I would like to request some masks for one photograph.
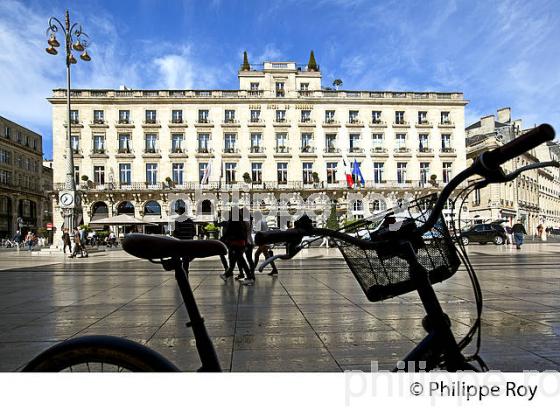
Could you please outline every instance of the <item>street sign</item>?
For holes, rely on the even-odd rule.
[[[50,222],[46,224],[46,229],[48,230],[52,230],[53,228],[53,223],[50,223]]]

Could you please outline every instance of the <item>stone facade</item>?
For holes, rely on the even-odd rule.
[[[44,211],[50,200],[42,184],[43,177],[42,156],[42,136],[12,121],[0,116],[0,238],[12,237],[19,228],[24,232],[44,227]],[[52,190],[52,177],[48,184]]]
[[[269,194],[276,198],[281,193],[296,193],[306,196],[312,193],[320,193],[337,200],[338,211],[343,212],[349,208],[358,218],[368,211],[391,205],[406,193],[418,195],[439,190],[444,181],[465,168],[464,107],[467,103],[462,93],[363,91],[341,91],[322,88],[319,67],[299,66],[291,62],[267,62],[260,66],[243,66],[239,73],[240,90],[128,90],[72,90],[74,157],[77,179],[83,190],[84,222],[90,222],[98,209],[104,217],[126,211],[158,223],[166,220],[169,194],[180,193],[188,196],[190,212],[194,212],[192,199],[197,188],[222,195],[246,181],[248,191]],[[54,90],[50,101],[53,106],[54,172],[55,189],[61,189],[64,182],[67,120],[65,90]],[[347,187],[344,169],[358,161],[365,181],[358,190]],[[348,194],[357,191],[366,197],[363,203],[348,203]],[[211,167],[206,184],[200,184],[207,166]],[[381,195],[386,203],[373,202],[371,194]],[[63,223],[55,202],[55,224]]]
[[[500,220],[505,220],[512,225],[518,218],[524,223],[528,233],[536,233],[536,229],[539,224],[556,227],[560,225],[560,174],[558,168],[549,168],[539,170],[529,171],[524,173],[514,181],[503,184],[495,184],[474,192],[470,206],[471,218],[476,222],[488,222]],[[482,117],[481,120],[466,128],[467,146],[467,157],[470,162],[483,152],[500,146],[531,129],[523,129],[522,120],[511,120],[511,111],[508,107],[498,110],[497,118],[493,115]],[[537,162],[549,161],[558,157],[558,145],[553,143],[541,146],[503,165],[503,169],[507,173],[511,172],[520,167]]]

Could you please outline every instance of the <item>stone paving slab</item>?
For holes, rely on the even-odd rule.
[[[424,312],[418,296],[412,293],[377,303],[368,301],[337,250],[310,249],[294,260],[279,262],[280,275],[276,278],[259,275],[255,286],[247,289],[232,281],[225,283],[217,276],[222,268],[218,259],[193,262],[190,282],[225,371],[325,371],[370,370],[372,361],[378,361],[380,369],[390,369],[426,335],[421,325]],[[0,371],[13,371],[19,369],[36,354],[55,343],[78,335],[107,334],[126,337],[154,348],[186,371],[196,370],[200,366],[191,330],[184,326],[188,319],[172,273],[163,271],[161,267],[129,257],[120,251],[94,254],[88,259],[64,259],[60,257],[33,257],[23,252],[3,252],[0,261]],[[507,246],[473,245],[468,248],[478,272],[485,298],[482,353],[491,368],[507,371],[560,369],[560,243],[534,244],[525,245],[521,252]],[[471,287],[465,272],[461,271],[435,288],[445,311],[450,315],[457,338],[465,334],[476,317]]]

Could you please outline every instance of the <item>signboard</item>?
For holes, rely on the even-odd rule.
[[[53,223],[50,223],[50,222],[46,224],[46,229],[49,230],[49,231],[53,229]]]

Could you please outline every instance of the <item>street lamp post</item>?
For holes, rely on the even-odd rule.
[[[65,38],[66,64],[67,70],[67,88],[66,92],[67,100],[67,124],[66,169],[65,190],[59,193],[59,204],[62,210],[64,221],[64,227],[70,230],[74,228],[78,211],[80,204],[80,197],[76,190],[76,186],[74,178],[74,169],[73,150],[71,138],[72,118],[71,119],[70,79],[71,65],[78,63],[72,53],[72,49],[81,53],[80,58],[85,61],[90,61],[91,59],[86,49],[88,44],[88,36],[76,22],[71,26],[68,9],[65,14],[65,24],[53,16],[49,20],[47,32],[49,47],[45,49],[49,54],[54,55],[58,54],[57,47],[61,46],[56,37],[56,33],[60,30]]]

